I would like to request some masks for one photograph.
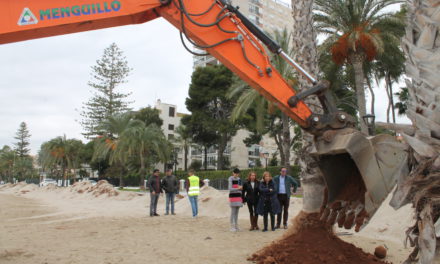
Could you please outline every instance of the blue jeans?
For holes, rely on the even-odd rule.
[[[150,216],[152,216],[157,213],[157,205],[159,197],[159,194],[152,195],[154,194],[150,193]]]
[[[189,199],[192,209],[193,217],[197,216],[198,214],[198,207],[197,200],[198,196],[189,196],[188,195]]]
[[[169,206],[171,203],[171,213],[174,214],[174,205],[175,193],[166,193],[166,214],[169,214]]]

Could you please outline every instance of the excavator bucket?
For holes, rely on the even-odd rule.
[[[316,142],[316,150],[313,154],[317,160],[326,184],[326,194],[321,214],[322,218],[333,224],[337,222],[340,227],[351,229],[354,225],[357,232],[367,223],[396,184],[397,175],[401,173],[407,173],[407,153],[404,144],[397,141],[395,137],[383,134],[372,137],[367,137],[361,132],[352,130],[349,132],[342,130],[338,133],[334,131],[332,138],[321,139]]]

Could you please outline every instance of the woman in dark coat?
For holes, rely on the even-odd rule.
[[[259,192],[260,196],[258,204],[257,211],[259,215],[263,215],[264,225],[264,229],[261,231],[265,232],[267,231],[268,221],[268,215],[270,215],[271,221],[271,225],[272,231],[275,231],[275,214],[278,214],[280,211],[280,205],[277,196],[277,192],[276,187],[269,172],[264,172],[262,181],[259,186]]]
[[[247,181],[244,183],[242,192],[242,196],[243,200],[247,205],[249,210],[251,227],[249,231],[255,230],[259,230],[258,223],[258,219],[257,208],[259,197],[259,182],[256,177],[257,177],[256,173],[252,171],[248,173],[248,176]]]

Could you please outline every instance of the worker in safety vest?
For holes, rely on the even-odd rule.
[[[198,213],[198,202],[197,200],[200,193],[200,189],[203,185],[203,183],[200,179],[199,177],[194,175],[194,171],[195,170],[191,169],[187,172],[189,176],[186,182],[186,187],[188,195],[189,200],[192,208],[192,212],[193,218],[197,217]]]

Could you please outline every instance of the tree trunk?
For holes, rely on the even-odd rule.
[[[375,94],[373,88],[372,88],[370,83],[368,81],[367,86],[370,92],[371,98],[371,102],[370,111],[372,115],[375,115]]]
[[[318,58],[316,44],[316,34],[313,27],[313,16],[312,9],[314,0],[291,0],[293,20],[292,37],[292,47],[295,51],[293,58],[307,71],[314,76],[318,76],[319,71],[318,66]],[[309,155],[314,146],[314,139],[312,135],[307,133],[303,133],[303,147],[298,154],[300,158],[302,185],[304,192],[303,211],[312,213],[319,211],[323,200],[324,190],[324,180],[315,160]],[[314,113],[319,113],[323,111],[318,107],[320,104],[316,97],[314,96],[305,99],[305,101]],[[299,74],[299,89],[304,90],[310,87],[308,80]]]
[[[285,162],[285,154],[283,150],[283,143],[281,133],[276,133],[274,137],[274,139],[280,154],[280,158],[281,162],[280,164],[284,164]]]
[[[363,117],[367,114],[366,111],[365,87],[364,82],[364,72],[363,68],[364,56],[361,54],[357,54],[355,53],[350,56],[350,60],[353,67],[354,68],[356,92],[357,103],[360,123],[360,129],[362,133],[368,134],[368,125],[364,122]]]
[[[290,152],[291,146],[290,127],[290,122],[289,118],[286,114],[282,113],[283,136],[282,140],[283,140],[282,144],[283,148],[282,150],[284,153],[284,161],[281,165],[286,167],[289,173],[290,173]]]
[[[142,153],[140,155],[140,176],[139,174],[140,179],[138,180],[140,180],[139,184],[141,185],[139,185],[142,189],[144,185],[144,180],[146,179],[146,175],[145,175],[146,173],[144,157]]]
[[[403,175],[398,181],[398,185],[392,200],[392,205],[397,208],[411,202],[416,211],[414,226],[407,230],[408,236],[415,240],[415,249],[412,257],[419,258],[419,263],[438,263],[440,258],[440,238],[436,237],[435,224],[440,225],[440,201],[438,191],[440,184],[440,79],[438,72],[440,65],[440,16],[440,8],[438,1],[428,0],[407,0],[407,7],[408,13],[406,34],[402,42],[402,48],[408,58],[406,64],[406,74],[412,80],[405,80],[410,95],[407,114],[415,127],[414,136],[403,134],[406,141],[412,148],[410,160],[412,167],[408,176]],[[411,256],[405,263],[413,263]]]
[[[394,105],[393,90],[391,78],[389,73],[388,73],[386,78],[388,79],[388,83],[390,99],[390,105],[392,116],[393,123],[396,123],[395,109]]]
[[[219,144],[217,152],[218,159],[217,164],[217,170],[223,170],[224,168],[224,152],[226,148],[227,144],[228,134],[226,133],[222,133]]]
[[[207,146],[204,146],[204,168],[206,172],[207,168],[208,162],[207,157],[207,153],[208,149]]]
[[[388,99],[388,103],[386,115],[386,122],[389,123],[390,123],[390,118],[391,102],[391,98],[389,86],[388,79],[386,76],[385,79],[386,91]]]
[[[188,159],[188,153],[189,149],[187,144],[185,144],[184,147],[184,170],[187,171],[188,171],[187,167]]]

